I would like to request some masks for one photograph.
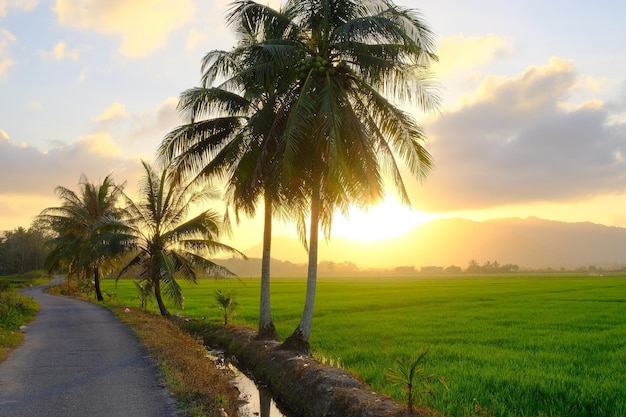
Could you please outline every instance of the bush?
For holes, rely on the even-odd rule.
[[[33,318],[37,310],[37,305],[35,301],[28,297],[16,293],[12,291],[5,291],[0,293],[0,327],[6,330],[17,330],[20,326]]]
[[[30,298],[17,293],[10,289],[10,285],[5,280],[0,282],[4,290],[0,292],[0,362],[4,361],[8,355],[11,349],[17,347],[23,339],[23,334],[19,331],[19,327],[34,319],[35,315],[38,310],[38,306],[36,302]]]

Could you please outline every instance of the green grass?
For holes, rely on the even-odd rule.
[[[508,417],[540,416],[547,417],[626,416],[626,372],[626,275],[595,277],[572,274],[531,274],[510,276],[436,277],[408,279],[319,279],[311,344],[316,356],[337,363],[359,375],[375,389],[402,400],[402,390],[384,379],[385,370],[393,366],[395,358],[409,357],[425,348],[430,348],[425,364],[427,371],[445,377],[450,390],[439,389],[435,398],[424,398],[424,403],[450,416],[458,417],[474,415]],[[215,289],[235,290],[239,304],[238,314],[231,321],[255,327],[258,316],[259,281],[255,279],[240,280],[203,280],[199,286],[184,285],[185,309],[181,314],[220,322],[221,316],[214,299]],[[274,279],[272,286],[273,319],[282,338],[288,336],[298,323],[304,299],[305,281],[300,279]],[[120,281],[116,289],[110,280],[104,285],[117,299],[135,306],[139,304],[132,281]]]
[[[33,320],[38,310],[38,305],[33,299],[19,294],[15,291],[15,287],[25,286],[36,281],[38,276],[32,275],[20,276],[0,277],[0,362],[4,361],[12,348],[19,346],[23,339],[23,335],[19,329],[19,327]]]

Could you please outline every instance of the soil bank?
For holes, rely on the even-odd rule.
[[[406,408],[389,397],[373,391],[362,381],[347,371],[322,364],[308,356],[304,356],[296,352],[279,349],[280,341],[257,340],[255,331],[248,328],[236,326],[216,326],[193,320],[185,323],[186,329],[201,337],[207,346],[223,349],[227,353],[236,357],[242,367],[249,371],[255,380],[268,386],[277,402],[295,415],[308,417],[443,417],[431,409],[417,408],[411,416]]]

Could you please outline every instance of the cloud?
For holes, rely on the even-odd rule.
[[[119,148],[112,140],[108,132],[97,132],[92,134],[91,134],[84,137],[79,140],[76,146],[83,149],[86,152],[106,158],[115,158],[119,153]]]
[[[437,50],[437,54],[439,58],[439,62],[434,63],[432,67],[434,72],[441,78],[449,77],[453,75],[466,73],[468,69],[472,69],[490,62],[500,57],[507,56],[513,53],[513,49],[510,44],[509,40],[492,35],[467,37],[459,35],[442,38],[439,42],[439,46]]]
[[[118,102],[116,102],[106,109],[100,114],[94,117],[94,120],[101,122],[107,122],[120,119],[125,119],[128,115],[124,105]]]
[[[0,130],[0,179],[12,179],[0,181],[0,230],[12,229],[18,226],[27,226],[41,210],[59,203],[54,194],[54,189],[59,185],[76,190],[80,175],[84,174],[93,182],[99,181],[112,172],[116,183],[127,183],[126,189],[131,197],[135,195],[137,182],[142,173],[140,157],[151,163],[155,151],[165,134],[180,123],[176,109],[178,99],[170,96],[153,109],[144,113],[130,114],[121,103],[115,102],[95,118],[94,130],[72,143],[54,143],[48,151],[43,152],[36,148],[23,143],[14,141],[7,132]]]
[[[14,35],[6,29],[0,28],[0,81],[4,78],[10,67],[16,63],[12,58],[8,56],[8,52],[10,45],[16,41],[16,39]]]
[[[78,60],[80,55],[78,51],[74,49],[68,49],[66,43],[60,40],[52,49],[50,52],[48,52],[41,50],[39,52],[40,56],[44,59],[55,59],[59,61],[65,59],[69,59],[74,61]]]
[[[178,101],[176,97],[168,97],[152,110],[138,113],[128,112],[123,104],[115,102],[100,114],[91,118],[96,122],[93,129],[93,134],[100,134],[105,133],[109,135],[112,141],[118,145],[124,155],[129,156],[133,155],[152,158],[157,148],[166,134],[181,123],[176,109]]]
[[[13,8],[25,11],[30,11],[34,9],[38,2],[37,0],[0,0],[0,19],[6,16],[9,8]]]
[[[121,38],[120,53],[128,58],[137,58],[142,57],[156,50],[164,45],[169,35],[175,30],[183,26],[193,18],[193,5],[191,0],[56,0],[54,9],[59,21],[63,25],[80,29],[91,30],[107,35],[113,35]]]
[[[11,181],[0,181],[0,230],[14,228],[18,226],[27,226],[38,213],[45,208],[59,203],[54,194],[54,190],[58,185],[76,190],[80,175],[84,173],[91,182],[99,182],[111,172],[116,182],[120,184],[126,181],[131,185],[135,185],[141,173],[141,167],[138,158],[125,158],[119,155],[119,148],[112,141],[110,136],[104,132],[88,135],[71,144],[59,143],[45,153],[31,146],[13,143],[5,133],[0,132],[0,177]]]
[[[119,157],[119,150],[107,134],[94,134],[83,137],[73,144],[57,144],[47,152],[43,152],[34,147],[21,144],[16,144],[9,140],[0,140],[0,178],[11,178],[11,181],[0,181],[0,195],[7,194],[44,194],[49,192],[58,185],[75,184],[81,173],[94,178],[103,177],[112,171],[126,171],[127,160]]]
[[[209,34],[207,32],[203,32],[196,30],[190,30],[187,39],[186,48],[192,50],[196,48],[200,44],[209,38]]]
[[[48,198],[36,195],[7,194],[0,194],[0,231],[13,230],[18,227],[28,227],[39,213],[45,208],[59,205],[59,201],[53,198],[52,192]]]
[[[573,201],[607,193],[624,193],[626,189],[626,123],[609,123],[611,115],[604,103],[596,99],[590,99],[577,106],[562,106],[574,89],[578,87],[581,76],[570,62],[553,57],[547,65],[530,67],[520,76],[509,78],[487,77],[475,93],[466,97],[458,108],[445,113],[425,128],[431,140],[430,150],[435,159],[436,168],[419,192],[419,207],[432,211],[453,211],[499,207],[505,205],[552,201]]]
[[[90,68],[88,67],[84,67],[79,74],[78,79],[79,82],[84,82],[87,78],[89,74],[90,70]]]
[[[564,97],[566,93],[574,89],[577,84],[578,77],[572,62],[553,57],[547,66],[530,66],[520,77],[508,78],[502,78],[494,76],[486,77],[475,94],[464,96],[461,101],[463,106],[483,105],[496,103],[508,107],[511,115],[526,114],[538,114],[536,110],[548,110],[556,100]]]

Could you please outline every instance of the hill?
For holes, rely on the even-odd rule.
[[[523,268],[575,268],[592,265],[600,267],[609,267],[626,264],[626,228],[614,227],[591,223],[570,223],[532,218],[497,219],[481,222],[454,218],[434,220],[416,227],[402,237],[374,242],[358,242],[339,237],[320,242],[319,259],[323,270],[348,271],[355,268],[355,264],[362,269],[390,269],[403,266],[415,267],[456,265],[465,268],[472,259],[482,264],[487,261],[497,261],[501,264],[515,264]],[[273,241],[272,256],[275,260],[276,273],[283,269],[289,275],[301,270],[302,265],[307,263],[307,253],[296,239],[277,237]],[[261,267],[253,261],[247,261],[246,275],[258,275]],[[261,244],[244,251],[251,258],[261,258]]]

